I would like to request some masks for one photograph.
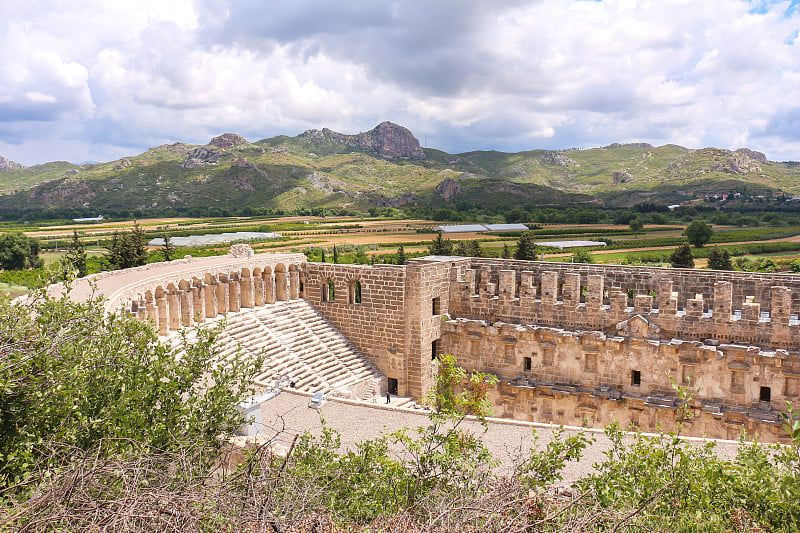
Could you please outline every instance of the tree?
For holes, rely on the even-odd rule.
[[[713,231],[710,225],[701,220],[693,220],[685,230],[685,234],[689,243],[699,248],[710,241]]]
[[[673,251],[669,259],[670,263],[673,268],[694,268],[694,258],[692,254],[691,249],[688,243],[684,243]]]
[[[115,231],[112,237],[112,242],[108,252],[105,257],[109,264],[116,269],[121,269],[144,265],[147,259],[146,242],[146,237],[144,232],[138,224],[134,222],[134,227],[130,230],[122,232]]]
[[[333,262],[334,264],[338,264],[339,262],[339,253],[336,245],[334,243],[332,255],[333,255]]]
[[[175,253],[175,248],[171,242],[171,237],[168,231],[168,227],[165,226],[161,228],[163,234],[164,244],[161,251],[165,261],[171,261]]]
[[[64,265],[69,267],[75,270],[78,277],[83,277],[87,275],[87,255],[84,244],[83,244],[78,235],[77,230],[73,230],[73,236],[68,246],[68,251],[64,259]]]
[[[35,294],[26,306],[0,302],[0,391],[0,485],[5,487],[35,467],[37,459],[48,453],[47,443],[57,443],[69,454],[72,448],[110,452],[127,450],[131,443],[168,450],[190,442],[208,446],[219,446],[218,435],[238,429],[244,420],[237,406],[248,393],[250,383],[262,360],[245,361],[236,356],[230,365],[214,365],[217,356],[214,346],[219,330],[200,329],[197,341],[184,341],[185,349],[179,354],[159,340],[152,326],[130,316],[104,313],[101,300],[78,304],[65,297],[57,300],[46,297],[43,290]]]
[[[500,257],[503,258],[510,258],[512,257],[510,249],[507,243],[504,243],[500,253]]]
[[[21,232],[16,231],[0,234],[0,267],[4,270],[21,270],[29,268],[40,268],[43,264],[43,260],[38,257],[41,247],[40,242],[38,239],[27,236]]]
[[[643,228],[643,222],[641,218],[637,216],[637,217],[634,218],[630,220],[629,225],[630,229],[635,232],[641,231]]]
[[[455,248],[455,254],[459,256],[470,257],[482,257],[482,250],[480,244],[475,240],[464,240],[458,242]]]
[[[708,268],[716,270],[733,270],[730,254],[727,250],[720,250],[719,248],[715,248],[709,253],[708,260]]]
[[[400,245],[397,250],[396,255],[396,264],[401,265],[406,261],[406,256],[405,254],[403,245]]]
[[[521,234],[517,242],[517,248],[514,253],[514,258],[518,260],[536,260],[538,256],[537,253],[537,247],[534,241],[534,234],[530,231],[526,231]]]
[[[591,254],[588,250],[582,249],[577,249],[573,254],[571,258],[571,262],[576,263],[586,263],[590,264],[594,262]]]
[[[448,239],[443,238],[442,232],[437,232],[437,236],[432,240],[428,247],[430,255],[443,255],[445,256],[453,254],[453,246],[452,242]]]

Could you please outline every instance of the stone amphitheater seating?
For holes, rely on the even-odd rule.
[[[379,395],[386,388],[384,376],[357,350],[353,344],[310,304],[304,300],[282,301],[225,315],[226,325],[217,342],[220,357],[224,360],[230,360],[239,351],[246,355],[264,355],[264,365],[254,381],[257,385],[271,388],[277,379],[288,375],[293,378],[297,390],[308,392],[323,391],[328,395],[357,400],[372,400],[374,391]],[[174,348],[180,348],[183,341],[180,335],[173,333],[168,340]],[[413,403],[402,399],[391,402],[396,406],[400,403]],[[190,342],[195,334],[191,330],[186,337]]]

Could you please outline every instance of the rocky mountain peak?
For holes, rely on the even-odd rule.
[[[225,133],[211,139],[209,145],[215,146],[222,149],[228,149],[248,142],[246,139],[239,135],[234,133]]]
[[[746,148],[739,148],[734,153],[742,155],[752,160],[761,163],[767,163],[768,161],[765,154],[761,152],[756,151]]]
[[[319,130],[307,130],[300,136],[316,142],[337,142],[365,150],[391,159],[425,159],[425,155],[418,141],[408,129],[388,121],[384,121],[371,130],[354,135],[348,135],[339,133],[326,128]]]
[[[24,168],[24,165],[9,160],[2,156],[0,156],[0,172],[11,170],[21,169]]]

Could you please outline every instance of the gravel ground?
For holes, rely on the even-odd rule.
[[[263,433],[270,434],[280,431],[277,441],[288,447],[295,434],[309,431],[318,435],[322,426],[321,419],[324,418],[326,425],[340,433],[343,447],[348,447],[365,440],[406,427],[412,428],[426,425],[428,420],[425,413],[406,409],[393,409],[380,402],[376,405],[341,401],[326,401],[318,411],[308,407],[309,396],[290,392],[284,392],[277,397],[262,404]],[[519,457],[530,450],[533,443],[532,429],[536,429],[539,440],[538,447],[544,447],[552,438],[552,428],[546,425],[497,419],[491,419],[483,440],[495,458],[501,462],[497,473],[504,474],[510,472]],[[610,448],[610,443],[603,433],[596,430],[584,430],[597,440],[585,450],[581,462],[568,464],[564,471],[564,483],[572,482],[592,471],[592,465],[605,459],[603,452]],[[735,456],[737,443],[729,441],[718,441],[716,451],[720,456],[731,458]],[[479,424],[470,421],[467,426],[478,432],[483,431]],[[704,443],[699,439],[686,439],[694,443]],[[577,429],[567,429],[568,433],[574,433]]]

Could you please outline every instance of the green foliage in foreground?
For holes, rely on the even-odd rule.
[[[594,437],[556,429],[546,445],[535,437],[532,451],[521,451],[513,472],[500,476],[482,437],[491,410],[486,395],[497,379],[488,374],[467,374],[450,356],[440,355],[438,380],[426,403],[430,410],[428,423],[417,429],[404,429],[342,449],[340,435],[326,426],[319,436],[299,436],[288,459],[272,454],[269,444],[247,453],[232,471],[224,472],[213,466],[218,432],[232,430],[240,420],[233,406],[250,369],[212,370],[217,386],[202,388],[198,380],[212,353],[213,332],[202,334],[200,342],[181,360],[156,342],[148,326],[122,317],[104,317],[96,302],[85,306],[43,299],[35,303],[36,317],[4,305],[3,354],[3,414],[2,467],[4,491],[0,492],[0,530],[96,531],[101,523],[106,531],[407,531],[632,531],[709,532],[797,531],[800,523],[800,422],[789,404],[784,419],[792,444],[771,446],[741,442],[735,459],[719,458],[712,443],[690,443],[673,434],[650,436],[626,433],[615,424],[605,429],[610,448],[591,474],[572,485],[572,497],[556,491],[568,463],[579,460]],[[692,418],[691,395],[677,388],[685,406],[678,411],[679,425]],[[285,432],[276,429],[274,439],[285,439]]]
[[[228,368],[213,364],[215,352],[212,348],[217,331],[201,330],[180,356],[160,342],[151,326],[129,317],[105,314],[100,300],[80,304],[64,299],[49,299],[37,292],[28,306],[0,301],[0,484],[4,486],[24,479],[51,443],[83,450],[94,450],[103,438],[106,447],[101,454],[124,451],[130,441],[164,450],[188,440],[213,447],[220,432],[232,431],[241,425],[242,417],[236,407],[251,382],[257,362],[245,363],[236,358]]]

